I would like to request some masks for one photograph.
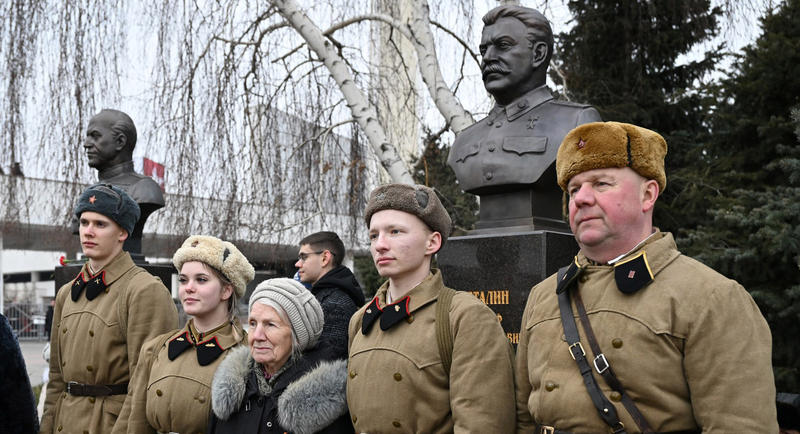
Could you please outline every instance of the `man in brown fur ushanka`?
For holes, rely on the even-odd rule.
[[[470,293],[454,291],[444,286],[440,271],[430,267],[432,257],[445,243],[451,227],[451,219],[433,190],[421,185],[390,184],[379,187],[372,192],[365,211],[365,219],[369,229],[370,248],[377,271],[389,280],[378,289],[374,299],[355,313],[350,320],[347,401],[355,432],[384,433],[450,433],[454,432],[499,433],[513,432],[515,419],[514,402],[513,357],[509,343],[494,313]]]
[[[565,137],[558,152],[556,164],[558,183],[568,196],[569,222],[580,250],[573,262],[532,289],[523,315],[516,365],[518,431],[544,433],[583,432],[777,432],[770,329],[752,298],[742,286],[679,252],[672,236],[653,227],[653,209],[666,184],[664,161],[668,146],[659,134],[637,126],[614,122],[597,122],[576,127]]]

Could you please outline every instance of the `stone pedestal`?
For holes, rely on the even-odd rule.
[[[437,264],[442,273],[445,285],[457,290],[469,291],[495,311],[510,341],[517,345],[523,311],[531,288],[563,266],[568,265],[579,249],[573,237],[570,233],[546,231],[528,231],[530,232],[471,235],[450,238],[443,249],[437,255]]]

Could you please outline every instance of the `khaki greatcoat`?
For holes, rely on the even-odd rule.
[[[356,432],[384,432],[437,433],[460,432],[506,433],[513,432],[515,419],[514,406],[513,352],[494,312],[469,293],[459,292],[453,298],[449,317],[453,340],[452,364],[449,379],[443,368],[436,340],[435,309],[440,291],[444,288],[440,272],[434,270],[427,278],[408,293],[411,318],[383,331],[378,320],[366,335],[362,333],[361,322],[368,305],[356,312],[350,322],[347,402]],[[388,282],[377,291],[378,304],[385,310]]]
[[[66,383],[71,381],[94,385],[109,385],[129,382],[138,360],[140,348],[146,340],[177,327],[178,319],[177,310],[169,292],[160,280],[135,265],[127,252],[123,251],[104,268],[107,291],[89,301],[83,291],[77,301],[71,299],[71,282],[61,287],[57,294],[53,318],[49,380],[40,433],[77,433],[106,434],[110,432],[118,417],[126,395],[114,395],[102,397],[74,396],[66,393]],[[81,272],[88,274],[88,265],[84,265]],[[122,331],[121,320],[126,325],[126,333]],[[124,311],[127,318],[119,318]]]
[[[671,234],[658,232],[617,263],[622,263],[644,251],[655,280],[633,294],[626,295],[616,288],[613,265],[590,265],[581,252],[576,258],[578,265],[586,268],[577,285],[599,345],[623,386],[656,432],[695,430],[706,432],[777,432],[774,382],[771,364],[771,333],[754,300],[742,286],[678,251]],[[531,432],[533,422],[572,432],[609,432],[591,402],[580,374],[564,340],[556,293],[555,274],[532,289],[523,315],[516,364],[518,426],[519,432]],[[620,401],[620,395],[611,390],[599,374],[593,370],[596,382],[613,404],[628,433],[640,431]],[[594,358],[580,322],[576,318],[583,347],[590,362]]]
[[[203,337],[199,345],[213,343],[224,350],[213,362],[204,366],[199,365],[196,347],[193,346],[181,352],[173,361],[168,358],[168,348],[171,341],[189,331],[189,322],[180,330],[170,332],[152,339],[143,345],[136,371],[132,379],[128,397],[125,402],[118,422],[114,427],[114,433],[140,433],[173,432],[185,434],[206,432],[211,406],[211,383],[216,369],[231,349],[241,345],[247,346],[247,336],[238,320],[234,324],[229,323],[220,330]]]

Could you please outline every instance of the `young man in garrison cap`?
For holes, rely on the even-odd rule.
[[[406,432],[411,433],[478,432],[513,433],[515,419],[514,404],[513,357],[512,350],[495,314],[471,294],[445,288],[440,271],[431,268],[431,258],[444,245],[452,227],[450,217],[432,189],[418,185],[391,184],[378,187],[371,194],[365,213],[374,263],[380,275],[388,278],[371,301],[357,312],[350,321],[347,399],[352,421],[357,432]]]
[[[348,325],[351,317],[365,302],[364,294],[351,270],[342,264],[345,253],[344,244],[336,233],[324,231],[311,234],[302,239],[299,244],[298,261],[294,264],[298,269],[300,281],[305,284],[312,284],[311,291],[320,303],[324,313],[324,326],[320,340],[331,347],[336,358],[347,359],[347,341]]]
[[[742,286],[678,251],[672,236],[653,227],[653,209],[667,182],[663,165],[668,145],[658,133],[630,124],[597,122],[576,127],[566,136],[559,149],[556,164],[558,185],[568,194],[569,223],[580,249],[572,264],[532,288],[523,315],[516,365],[518,431],[525,432],[777,432],[774,380],[771,365],[771,331],[752,298]]]
[[[88,260],[74,280],[60,288],[57,294],[53,317],[49,379],[40,433],[111,433],[126,396],[128,383],[136,365],[142,344],[148,339],[178,327],[177,310],[169,292],[161,281],[133,263],[128,253],[122,250],[123,243],[131,232],[140,214],[137,203],[120,188],[107,184],[95,184],[82,193],[74,212],[80,223],[79,232],[82,249]]]

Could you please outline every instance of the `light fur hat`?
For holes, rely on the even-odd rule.
[[[244,294],[248,283],[254,279],[255,270],[244,255],[231,243],[212,236],[194,235],[186,239],[181,247],[175,253],[173,257],[173,263],[179,273],[184,263],[194,261],[202,262],[223,274],[232,284],[237,297],[241,298]]]
[[[413,185],[396,183],[379,186],[372,191],[365,210],[365,222],[369,228],[372,215],[381,210],[390,209],[407,212],[418,217],[433,231],[439,232],[442,238],[441,245],[444,245],[451,232],[451,218],[432,188],[422,185]]]
[[[666,187],[666,178],[664,162],[667,151],[667,144],[664,138],[654,131],[631,124],[615,122],[594,122],[581,125],[570,131],[565,137],[557,153],[556,166],[558,184],[565,192],[570,179],[574,176],[589,170],[604,168],[618,168],[629,167],[645,178],[656,180],[662,193]]]
[[[313,347],[318,341],[323,329],[324,319],[322,308],[315,296],[299,282],[290,278],[273,278],[262,282],[258,285],[250,296],[248,314],[252,311],[253,304],[260,299],[269,299],[281,307],[285,311],[297,338],[300,352],[308,348]]]

